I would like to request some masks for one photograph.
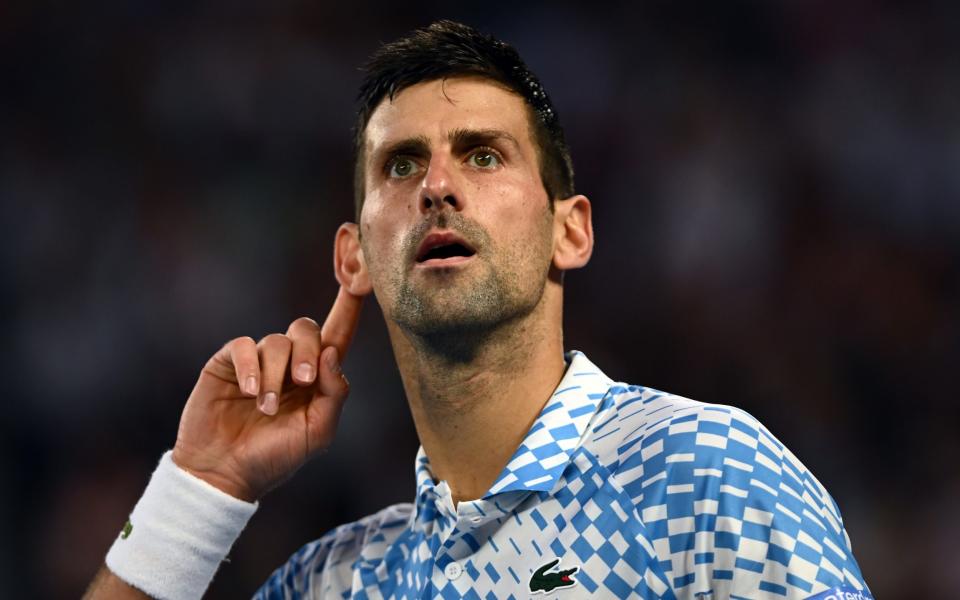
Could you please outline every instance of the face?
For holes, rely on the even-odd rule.
[[[531,312],[541,300],[552,260],[554,215],[539,174],[539,164],[523,99],[494,83],[476,78],[454,78],[417,84],[384,101],[374,111],[367,126],[365,152],[365,198],[360,221],[360,241],[370,280],[386,317],[407,331],[420,335],[489,330]]]

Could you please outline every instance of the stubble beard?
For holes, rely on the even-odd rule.
[[[480,227],[455,214],[448,218],[442,213],[438,220],[424,225],[424,232],[432,225],[452,228],[479,250],[473,260],[481,263],[470,266],[474,273],[463,273],[456,269],[426,273],[421,278],[433,279],[428,284],[412,281],[411,271],[400,269],[391,283],[396,292],[391,318],[417,347],[453,362],[470,362],[479,350],[500,332],[532,313],[543,297],[550,262],[543,244],[550,243],[543,238],[524,248],[495,248],[489,235]],[[423,235],[417,228],[405,241],[406,250],[413,252]],[[498,257],[499,269],[492,257]]]

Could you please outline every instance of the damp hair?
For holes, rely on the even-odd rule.
[[[370,117],[384,99],[392,99],[404,89],[419,83],[461,76],[480,77],[497,83],[524,99],[528,112],[528,118],[539,161],[539,171],[544,188],[550,200],[571,197],[574,193],[574,175],[572,162],[556,110],[536,75],[530,71],[514,47],[489,35],[482,34],[470,26],[442,19],[395,41],[381,46],[371,57],[363,68],[365,76],[358,93],[358,108],[354,134],[354,188],[356,217],[358,221],[365,196],[365,133]]]

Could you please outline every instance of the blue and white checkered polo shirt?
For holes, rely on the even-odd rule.
[[[690,599],[871,598],[855,560],[836,503],[800,461],[750,415],[731,407],[706,404],[642,387],[612,382],[580,352],[567,354],[569,367],[556,391],[497,480],[482,498],[454,506],[447,482],[435,483],[422,447],[416,459],[417,496],[414,504],[398,504],[335,530],[302,548],[263,585],[256,598],[428,598],[517,599],[549,595],[557,599],[586,597]]]

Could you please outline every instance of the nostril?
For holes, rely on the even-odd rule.
[[[422,200],[424,209],[430,209],[435,207],[439,210],[443,209],[445,205],[449,205],[452,209],[457,209],[458,205],[458,201],[456,197],[452,195],[446,195],[439,199],[435,200],[429,196],[425,195]]]

